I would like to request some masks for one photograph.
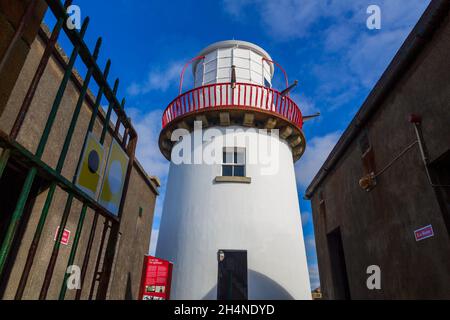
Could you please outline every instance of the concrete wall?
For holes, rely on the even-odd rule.
[[[0,117],[7,102],[11,91],[16,81],[30,48],[32,43],[36,37],[39,26],[46,9],[46,4],[44,0],[39,0],[29,24],[25,27],[23,35],[13,48],[4,69],[0,71]],[[4,57],[8,45],[11,41],[30,0],[0,0],[0,59]]]
[[[156,185],[146,174],[136,161],[132,172],[121,224],[119,242],[117,246],[117,253],[110,282],[111,288],[109,295],[110,299],[137,298],[143,258],[148,252],[153,215],[157,192]],[[59,61],[54,55],[47,66],[21,130],[16,141],[34,153],[41,136],[51,107],[63,75],[63,70]],[[66,202],[67,194],[58,188],[49,213],[24,295],[24,299],[37,299],[54,243],[53,238]],[[0,119],[0,130],[9,133],[43,52],[45,42],[38,36],[32,43],[30,51],[19,74]],[[13,299],[24,265],[25,261],[48,190],[44,183],[36,196],[35,203],[22,226],[24,233],[19,242],[13,266],[9,275],[3,297],[5,299]],[[79,94],[78,88],[75,84],[78,77],[75,72],[67,87],[43,156],[42,161],[55,168],[64,140]],[[62,173],[67,179],[72,180],[80,154],[84,137],[90,117],[93,97],[90,93],[90,98],[85,100],[79,118]],[[66,226],[72,233],[69,245],[61,247],[48,295],[49,300],[57,298],[59,293],[81,210],[81,203],[75,200]],[[97,224],[96,233],[82,296],[83,300],[89,297],[97,256],[102,257],[104,253],[99,253],[102,230],[107,220],[100,216]],[[93,211],[89,209],[86,217],[74,263],[81,267],[84,257],[94,215]],[[101,122],[97,121],[94,127],[94,135],[99,138],[102,128]],[[104,144],[107,151],[111,143],[111,137],[108,133]],[[75,291],[68,291],[66,295],[67,300],[75,297]],[[94,299],[96,290],[92,291]]]
[[[222,175],[222,164],[177,164],[171,163],[156,253],[158,257],[174,262],[171,299],[217,299],[218,264],[217,257],[218,250],[247,250],[248,264],[248,299],[311,299],[311,294],[292,155],[292,151],[285,141],[259,134],[256,130],[245,132],[243,127],[212,127],[204,131],[205,136],[214,135],[213,141],[191,146],[194,154],[203,148],[205,154],[210,153],[214,147],[222,163],[222,147],[246,147],[246,176],[252,179],[250,183],[216,182],[215,178]],[[250,155],[270,144],[272,149],[269,159],[277,165],[272,172],[262,169],[267,167],[259,157],[255,162],[250,162]],[[195,132],[183,137],[182,143],[193,142],[199,134]],[[177,150],[177,145],[172,149],[172,161],[174,161]],[[236,133],[226,131],[240,128]]]
[[[449,231],[446,227],[444,219],[448,213],[440,207],[435,193],[428,181],[418,147],[414,147],[401,158],[385,173],[377,179],[377,186],[369,193],[359,187],[358,181],[366,173],[359,144],[360,134],[353,142],[312,196],[312,203],[322,291],[325,299],[336,298],[332,278],[329,249],[327,243],[327,234],[337,228],[341,230],[351,298],[356,299],[424,299],[450,298],[449,284],[450,280],[450,246]],[[450,107],[450,61],[447,56],[450,51],[450,23],[448,12],[440,27],[409,69],[391,90],[387,98],[365,126],[373,152],[373,168],[376,173],[383,168],[411,143],[416,139],[413,125],[408,122],[408,115],[414,113],[423,116],[423,136],[432,162],[450,150]],[[378,265],[381,269],[381,290],[368,291],[366,268],[370,265]],[[419,242],[415,241],[414,230],[430,224],[434,227],[435,237]]]

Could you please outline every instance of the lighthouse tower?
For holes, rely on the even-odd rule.
[[[290,97],[286,75],[286,87],[279,91],[271,87],[276,64],[265,50],[249,42],[231,40],[219,42],[209,46],[191,61],[194,75],[194,88],[183,93],[180,85],[180,95],[169,104],[163,115],[159,146],[164,156],[171,161],[156,253],[160,257],[174,263],[171,295],[173,299],[311,299],[311,294],[294,169],[294,163],[299,160],[305,149],[305,139],[302,131],[303,119],[300,109]]]

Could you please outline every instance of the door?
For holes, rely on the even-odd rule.
[[[241,250],[218,250],[218,273],[217,296],[217,300],[247,300],[248,298],[247,251]]]
[[[339,300],[348,300],[351,298],[350,295],[345,259],[344,250],[340,228],[338,228],[331,232],[327,236],[328,248],[329,252],[331,267],[334,291],[334,299]]]

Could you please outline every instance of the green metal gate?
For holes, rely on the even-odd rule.
[[[96,269],[102,264],[101,276],[93,281],[99,280],[96,299],[105,299],[116,249],[120,221],[134,159],[137,140],[137,134],[124,110],[125,101],[119,102],[116,96],[120,80],[116,80],[113,89],[109,85],[107,79],[111,64],[109,59],[103,71],[99,67],[96,62],[101,44],[101,37],[97,41],[93,54],[91,54],[83,39],[89,23],[89,17],[84,20],[81,30],[69,30],[66,25],[67,16],[66,9],[72,1],[65,1],[64,5],[57,0],[45,0],[57,21],[46,43],[46,47],[11,130],[8,134],[0,129],[0,146],[3,150],[0,159],[0,180],[10,161],[20,163],[26,170],[26,177],[0,249],[0,280],[4,274],[6,264],[12,252],[12,245],[18,236],[18,228],[23,217],[25,207],[34,183],[37,179],[45,181],[49,187],[46,199],[31,243],[15,297],[20,300],[23,296],[50,208],[57,186],[68,194],[65,206],[60,218],[59,229],[47,267],[39,296],[40,299],[46,299],[53,275],[63,233],[71,211],[72,202],[76,199],[83,204],[68,261],[67,266],[73,265],[85,218],[89,207],[95,211],[81,270],[81,289],[77,291],[76,299],[80,299],[81,291],[85,286],[85,280],[99,215],[105,217],[106,221],[103,229],[102,240],[96,262]],[[104,144],[106,135],[110,134],[122,147],[129,159],[118,216],[114,215],[75,185],[75,178],[71,182],[61,174],[82,106],[91,80],[95,81],[99,89],[92,109],[92,113],[84,141],[85,146],[88,134],[93,132],[95,121],[101,121],[103,127],[99,141]],[[55,45],[62,30],[74,46],[68,62],[65,66],[64,75],[60,84],[36,151],[31,152],[16,141],[46,66],[55,50]],[[67,85],[70,80],[75,62],[80,57],[87,70],[56,167],[52,168],[41,159],[43,154]],[[0,63],[0,73],[11,55],[12,50],[23,33],[25,27],[31,18],[38,1],[31,0]],[[105,116],[99,111],[100,104],[103,96],[110,102]],[[66,281],[69,274],[65,274],[58,299],[64,299],[67,290]],[[114,129],[109,126],[113,111],[117,116],[117,121]],[[122,125],[124,130],[122,136],[118,131]],[[91,286],[90,298],[93,298],[93,286]]]

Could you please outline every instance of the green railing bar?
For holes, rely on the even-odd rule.
[[[78,245],[78,240],[80,237],[86,212],[87,207],[88,206],[84,205],[82,213],[80,217],[80,220],[76,231],[74,243],[71,250],[68,264],[68,268],[72,264],[75,257]],[[68,273],[65,273],[64,280],[61,289],[59,299],[62,300],[64,299],[67,288],[67,286],[66,282],[68,277]],[[113,89],[114,95],[117,93],[119,82],[118,78],[115,83],[114,90]],[[111,107],[113,103],[114,102],[110,103],[110,109]],[[80,160],[81,162],[81,158],[80,156]],[[107,77],[107,72],[106,75]]]
[[[4,265],[9,254],[14,237],[19,223],[22,217],[24,207],[27,200],[32,185],[38,169],[34,167],[29,171],[23,188],[18,201],[6,234],[5,239],[0,250],[0,277],[2,277]],[[65,72],[64,76],[59,88],[51,110],[42,136],[39,143],[35,156],[36,158],[40,159],[43,153],[60,104],[66,87],[72,73],[72,70],[80,47],[77,44],[74,48],[67,66]],[[80,33],[80,38],[84,37],[89,21],[88,16],[84,21]]]
[[[89,84],[93,71],[92,65],[88,70],[78,99],[66,137],[60,156],[56,169],[59,173],[62,170],[73,135],[78,119],[88,88]],[[100,37],[97,41],[94,52],[94,60],[97,60],[102,40]]]
[[[95,212],[87,244],[86,252],[84,256],[83,261],[80,278],[80,288],[76,290],[75,300],[80,300],[81,296],[82,289],[83,289],[86,272],[89,263],[90,257],[90,256],[95,235],[95,231],[96,231],[99,214]]]
[[[10,148],[12,153],[16,154],[18,158],[26,159],[25,165],[37,168],[40,176],[47,180],[53,180],[57,181],[58,186],[65,191],[74,193],[75,197],[81,201],[87,203],[89,207],[100,212],[101,215],[118,223],[119,219],[114,214],[100,205],[86,193],[84,192],[73,183],[60,174],[58,174],[55,170],[40,159],[39,159],[27,149],[16,142],[9,139],[7,134],[0,129],[0,147],[5,147]]]
[[[64,28],[70,41],[74,44],[80,44],[81,48],[80,53],[81,58],[87,66],[93,64],[95,65],[94,76],[98,84],[104,86],[104,93],[108,100],[112,99],[115,100],[115,106],[119,106],[120,103],[117,99],[112,93],[112,89],[110,88],[108,83],[102,75],[102,73],[98,66],[93,60],[90,54],[89,50],[84,42],[80,37],[78,33],[67,33],[67,27]],[[52,12],[58,17],[67,13],[60,1],[47,1],[49,7]],[[137,135],[136,131],[131,124],[127,120],[125,117],[124,122],[124,126],[128,126],[133,136]],[[122,111],[122,116],[126,117]]]
[[[118,138],[120,125],[121,123],[121,119],[119,115],[117,120],[114,131],[114,133]],[[118,109],[122,111],[124,110],[125,102],[126,102],[125,98],[123,98],[120,105]]]
[[[109,104],[109,105],[103,126],[102,135],[101,133],[100,143],[103,145],[105,139],[111,116],[114,104],[114,100],[111,100]],[[116,79],[114,86],[113,93],[114,91],[114,96],[117,92],[119,83],[119,79]]]
[[[73,182],[77,181],[76,180],[76,174],[78,173],[80,165],[81,165],[81,158],[84,150],[86,146],[87,140],[89,133],[93,131],[93,127],[94,127],[99,108],[104,91],[104,86],[100,85],[97,95],[97,97],[92,110],[92,114],[90,120],[84,139],[83,145],[80,154],[78,163],[75,172],[73,179]],[[103,74],[106,80],[107,76],[108,77],[111,65],[111,60],[108,60],[105,67]]]
[[[24,289],[32,266],[37,249],[48,214],[55,192],[57,183],[54,181],[51,185],[35,232],[32,243],[29,250],[26,262],[19,284],[16,294],[15,299],[18,300],[22,299]],[[90,67],[87,72],[74,112],[64,144],[58,162],[56,169],[57,174],[61,173],[74,131],[88,88],[89,83],[92,77],[93,67]],[[98,57],[101,44],[101,37],[97,41],[95,48],[94,55],[95,61]]]
[[[69,263],[68,263],[67,267],[71,266],[75,257],[76,253],[78,249],[78,240],[80,237],[83,227],[84,215],[87,213],[83,212],[85,213],[80,216],[80,221],[79,221],[75,235],[75,239],[73,244],[70,253]],[[65,295],[67,290],[67,285],[66,280],[67,282],[68,274],[66,273],[65,272],[64,279],[59,296],[59,300],[64,300]],[[114,85],[114,90],[113,88],[114,97],[117,93],[118,88],[119,90],[119,79],[117,79]],[[97,115],[97,113],[93,113],[91,119],[95,119]],[[97,99],[99,102],[97,106],[97,111],[100,104],[100,100],[98,99]],[[92,128],[88,128],[88,133],[90,132],[89,129],[93,130],[93,126]],[[115,102],[111,102],[110,105],[111,109],[111,105]],[[87,137],[87,133],[86,136],[85,143],[87,138]],[[80,157],[80,163],[81,161],[81,155]],[[85,146],[83,146],[84,150]]]
[[[1,180],[4,170],[5,169],[9,159],[11,151],[10,149],[3,149],[0,158],[0,178]]]
[[[45,299],[47,294],[51,279],[54,269],[56,261],[59,251],[59,245],[57,246],[55,244],[49,264],[46,273],[43,285],[41,289],[40,299]],[[99,89],[92,113],[91,118],[81,152],[84,150],[86,143],[88,134],[92,131],[94,126],[98,111],[104,91],[104,86],[101,85]],[[60,228],[61,229],[65,228],[65,224],[67,221],[70,210],[64,212],[61,223]],[[105,69],[104,74],[105,80],[108,76],[111,64],[111,60],[108,60]],[[81,154],[80,159],[78,163],[73,182],[74,183],[76,179],[76,174],[81,164]],[[66,203],[66,207],[71,205],[73,197],[69,197]],[[61,224],[64,222],[64,225]]]
[[[27,258],[15,296],[15,300],[20,300],[22,298],[26,284],[28,280],[29,274],[34,261],[34,259],[38,246],[42,232],[44,228],[47,216],[56,188],[56,184],[52,183],[49,189],[46,200],[44,206],[42,210],[41,216],[36,229],[29,251]]]
[[[12,215],[2,246],[0,250],[0,277],[2,276],[5,264],[13,242],[15,234],[19,225],[25,205],[32,187],[34,179],[37,173],[37,169],[34,167],[29,170],[15,209]]]
[[[90,121],[88,127],[88,133],[93,131],[100,104],[104,93],[104,86],[100,86],[98,94],[95,102]],[[108,60],[105,69],[104,75],[105,79],[106,79],[109,73],[111,62],[112,61]]]
[[[60,243],[65,229],[70,212],[74,197],[72,193],[69,193],[59,227],[58,234],[55,242],[53,248],[51,257],[48,265],[43,284],[40,291],[39,300],[43,300],[46,299],[53,272],[55,266],[58,253],[60,247]]]
[[[73,264],[75,257],[77,249],[85,218],[88,206],[84,204],[81,211],[77,227],[75,236],[73,242],[66,270],[65,271],[67,271],[67,268],[71,266]],[[67,272],[66,272],[64,278],[62,286],[60,292],[59,296],[59,300],[64,300],[65,295],[67,290],[67,281],[69,276]]]
[[[72,70],[79,52],[81,46],[76,45],[73,50],[68,63],[65,70],[64,76],[61,83],[57,93],[51,110],[49,114],[47,122],[39,144],[36,153],[36,157],[41,157],[43,153],[51,131],[53,125],[66,88],[72,74]],[[89,22],[89,17],[86,17],[83,23],[82,27],[80,31],[80,37],[83,38],[86,32]]]
[[[52,32],[38,66],[37,67],[35,74],[30,84],[27,92],[23,101],[16,119],[12,128],[10,132],[10,138],[15,140],[17,138],[18,134],[37,89],[39,82],[41,79],[53,51],[54,51],[55,45],[63,24],[65,20],[63,18],[59,18]],[[0,173],[0,178],[1,178],[9,158],[11,152],[4,149],[1,156]],[[65,9],[71,4],[71,0],[66,0],[65,5]]]

